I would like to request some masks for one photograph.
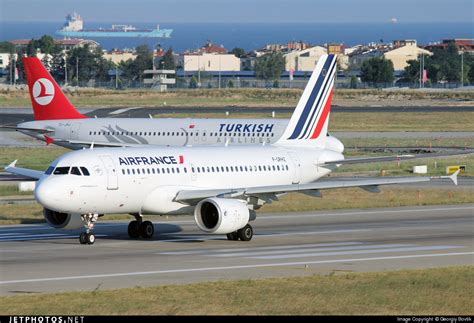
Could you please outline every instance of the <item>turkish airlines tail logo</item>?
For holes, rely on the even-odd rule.
[[[40,78],[34,83],[32,91],[33,97],[36,102],[37,103],[41,105],[47,105],[53,100],[55,91],[54,86],[51,81],[45,78]]]

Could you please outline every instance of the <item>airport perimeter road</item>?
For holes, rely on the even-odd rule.
[[[251,242],[229,241],[222,236],[205,235],[197,229],[192,217],[156,218],[155,225],[158,233],[152,241],[129,240],[126,233],[128,223],[99,223],[96,229],[97,241],[91,246],[78,244],[77,232],[53,230],[43,225],[0,226],[0,295],[9,295],[25,293],[88,290],[234,279],[251,279],[263,277],[306,275],[317,273],[327,274],[336,271],[375,271],[474,264],[474,204],[464,205],[411,207],[386,209],[350,210],[260,215],[254,223],[255,237]]]

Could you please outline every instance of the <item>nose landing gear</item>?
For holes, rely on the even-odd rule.
[[[97,220],[99,216],[98,214],[83,214],[82,216],[81,214],[81,219],[84,224],[84,226],[86,230],[86,232],[82,232],[79,237],[79,240],[81,244],[87,244],[91,245],[95,243],[96,238],[92,231]]]

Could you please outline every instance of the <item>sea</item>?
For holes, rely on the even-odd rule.
[[[163,23],[159,25],[161,29],[174,29],[170,39],[152,38],[92,38],[101,44],[102,48],[109,50],[115,48],[121,49],[132,48],[146,43],[152,48],[159,46],[165,49],[171,47],[178,52],[199,48],[209,41],[230,50],[238,46],[248,51],[261,48],[266,44],[275,43],[286,43],[292,41],[302,41],[312,44],[343,43],[349,46],[374,42],[383,42],[387,43],[401,39],[416,39],[418,43],[422,45],[441,41],[442,39],[463,38],[474,38],[474,23],[470,22],[444,23],[385,23]],[[63,26],[63,21],[53,22],[16,22],[0,21],[0,41],[39,38],[43,35],[49,35],[59,38],[54,32]],[[125,24],[121,22],[84,22],[84,28],[110,28],[112,24]],[[125,22],[139,28],[155,28],[157,24],[137,22]]]

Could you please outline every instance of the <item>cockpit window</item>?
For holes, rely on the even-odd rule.
[[[51,175],[54,169],[54,168],[55,167],[52,166],[48,167],[48,168],[45,172],[46,175]]]
[[[78,167],[72,167],[71,170],[71,174],[75,175],[82,176],[82,175]]]
[[[54,170],[53,174],[56,175],[64,175],[69,173],[69,171],[70,167],[58,167]]]
[[[81,169],[84,176],[90,176],[90,174],[87,168],[85,167],[80,167],[80,169]]]

